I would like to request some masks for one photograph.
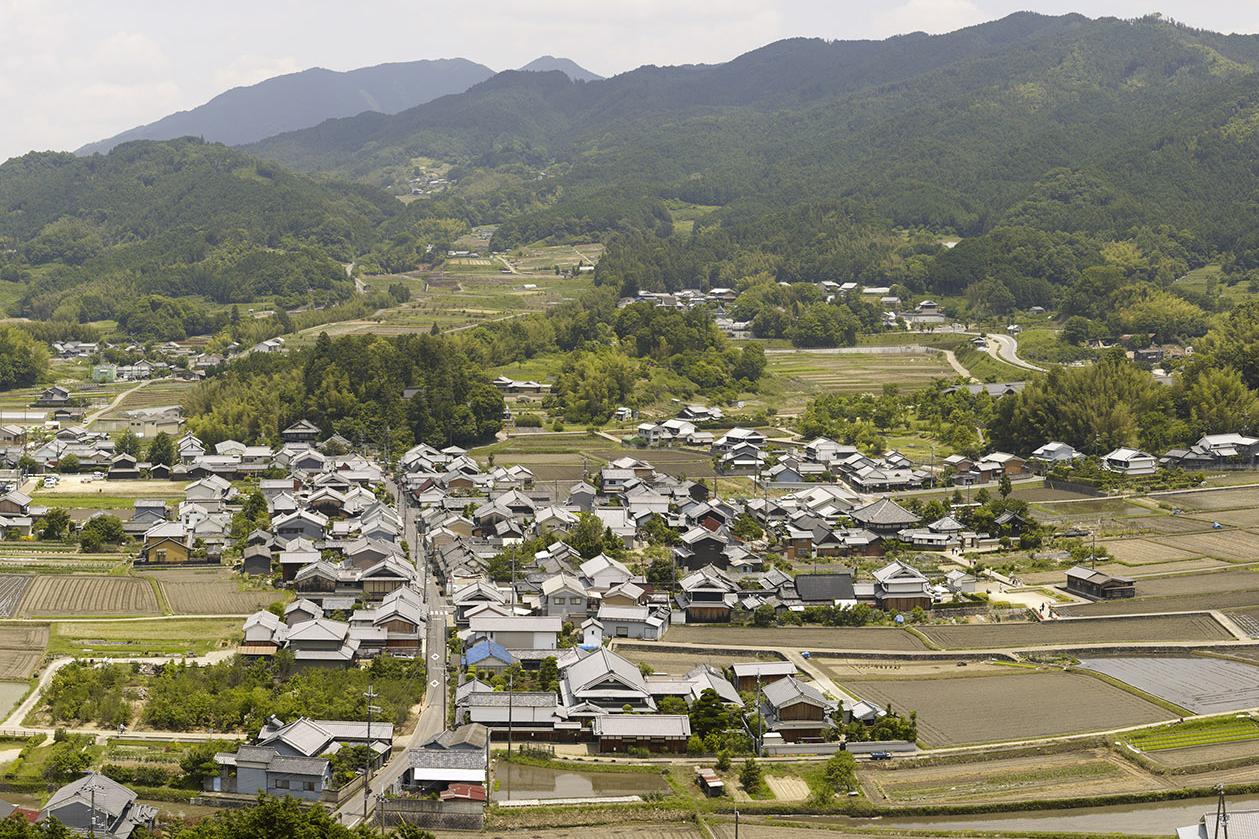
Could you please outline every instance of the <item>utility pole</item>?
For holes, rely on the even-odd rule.
[[[363,694],[366,701],[367,723],[367,745],[369,752],[364,770],[363,803],[363,819],[366,823],[369,819],[370,781],[375,755],[372,745],[371,729],[374,713],[381,710],[371,703],[378,696],[373,687],[369,682],[368,690]]]
[[[507,763],[510,763],[511,754],[513,742],[513,717],[514,685],[514,675],[509,670],[508,677],[508,718]],[[509,765],[506,770],[507,778],[507,799],[511,801],[511,769]]]
[[[90,794],[90,812],[89,837],[95,837],[98,820],[98,811],[96,805],[96,791],[101,788],[95,778],[95,772],[88,775],[90,779],[87,788]]]

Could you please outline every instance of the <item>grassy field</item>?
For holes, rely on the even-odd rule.
[[[880,392],[885,384],[896,384],[903,393],[924,388],[937,379],[957,375],[939,353],[919,353],[905,354],[812,352],[771,350],[767,355],[766,375],[760,384],[758,392],[744,397],[750,406],[773,406],[782,414],[798,413],[813,396],[820,392],[859,393]]]
[[[873,771],[862,773],[862,779],[868,787],[873,786],[890,804],[923,804],[968,801],[1013,801],[1037,798],[1067,797],[1075,793],[1081,784],[1087,784],[1092,793],[1125,791],[1141,781],[1102,751],[1083,752],[987,761],[983,763],[901,768],[893,772]]]
[[[1259,722],[1248,716],[1238,716],[1197,720],[1189,720],[1129,734],[1124,740],[1141,751],[1154,751],[1241,741],[1259,740]]]
[[[48,653],[59,656],[123,657],[134,656],[149,656],[190,653],[201,654],[233,645],[241,636],[241,620],[234,618],[190,618],[177,619],[117,621],[52,622],[48,642]]]

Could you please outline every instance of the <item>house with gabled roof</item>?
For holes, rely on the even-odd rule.
[[[825,741],[827,732],[834,724],[830,717],[837,704],[828,699],[812,684],[801,682],[792,675],[762,685],[760,702],[761,712],[769,731],[779,734],[787,742]]]
[[[560,682],[560,698],[570,716],[593,717],[608,713],[623,713],[626,707],[637,713],[650,713],[657,709],[645,680],[637,665],[603,647],[563,667]]]

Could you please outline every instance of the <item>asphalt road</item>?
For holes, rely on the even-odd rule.
[[[428,671],[426,687],[417,724],[411,735],[395,741],[395,749],[387,763],[372,775],[367,813],[374,812],[377,796],[394,786],[407,767],[409,749],[419,747],[445,730],[447,686],[446,636],[449,607],[441,591],[430,578],[416,524],[416,509],[405,500],[405,496],[395,488],[395,497],[404,522],[405,537],[419,565],[424,586],[427,617],[425,652]],[[352,826],[362,822],[364,815],[364,799],[360,793],[344,804],[335,814],[343,823]]]

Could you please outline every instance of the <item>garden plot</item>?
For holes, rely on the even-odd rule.
[[[1213,771],[1220,762],[1251,759],[1259,762],[1259,739],[1251,739],[1160,750],[1147,753],[1147,757],[1167,767],[1182,770],[1189,767],[1200,767]]]
[[[921,628],[921,632],[936,645],[945,649],[982,649],[1134,642],[1231,640],[1233,636],[1209,615],[1186,614],[1133,617],[1049,621],[1038,623],[1010,623],[979,625],[931,626]]]
[[[1134,657],[1106,657],[1081,660],[1080,667],[1107,675],[1147,693],[1199,714],[1210,714],[1259,707],[1259,667],[1230,660],[1200,657]]]
[[[22,600],[19,612],[22,616],[95,616],[118,615],[155,615],[161,612],[152,587],[147,580],[137,578],[78,575],[42,575],[34,578]]]
[[[921,639],[908,632],[895,628],[809,627],[760,628],[701,625],[675,625],[668,631],[669,644],[689,644],[729,645],[763,648],[767,650],[790,648],[810,650],[817,649],[831,649],[904,651],[928,649]]]
[[[1159,722],[1174,718],[1169,711],[1092,677],[1060,671],[1020,671],[1012,668],[1009,674],[943,678],[846,681],[841,686],[864,699],[902,713],[917,712],[919,737],[926,745],[935,747],[1016,740],[1100,731]]]

